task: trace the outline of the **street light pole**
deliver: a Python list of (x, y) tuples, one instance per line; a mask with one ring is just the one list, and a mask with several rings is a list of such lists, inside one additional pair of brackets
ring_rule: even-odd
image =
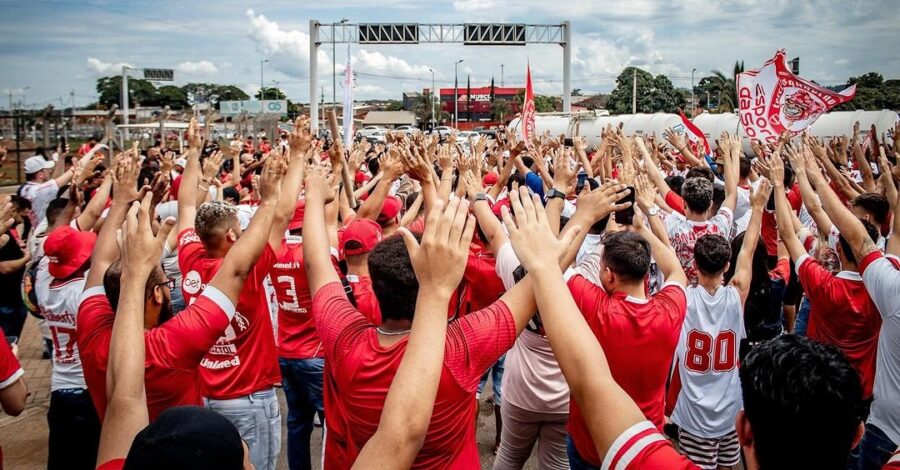
[(694, 74), (696, 70), (694, 67), (691, 72), (691, 107), (692, 115), (695, 108), (694, 93)]
[(428, 68), (432, 75), (432, 85), (430, 97), (431, 107), (431, 116), (432, 130), (435, 126), (435, 94), (434, 96), (435, 90), (435, 74), (432, 68)]
[[(333, 96), (332, 109), (336, 110), (336, 36), (335, 38), (336, 23), (332, 22), (332, 40), (333, 52), (332, 56), (333, 74)], [(345, 23), (350, 20), (342, 18), (339, 24), (343, 25)]]
[[(129, 105), (128, 76), (128, 67), (123, 65), (122, 70), (121, 96), (123, 119), (123, 125), (125, 126), (129, 125)], [(129, 139), (129, 131), (127, 127), (123, 128), (123, 142)]]
[(260, 101), (265, 100), (264, 83), (264, 64), (270, 61), (268, 59), (260, 60)]
[(463, 59), (459, 59), (459, 60), (455, 62), (454, 66), (455, 70), (454, 89), (454, 127), (458, 127), (458, 64), (463, 62)]

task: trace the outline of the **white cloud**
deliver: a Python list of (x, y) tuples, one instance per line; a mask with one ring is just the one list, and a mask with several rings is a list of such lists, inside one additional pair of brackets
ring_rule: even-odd
[(360, 49), (356, 51), (353, 59), (354, 69), (360, 71), (378, 73), (389, 73), (400, 76), (415, 78), (424, 77), (426, 74), (430, 76), (429, 67), (420, 65), (411, 65), (404, 60), (393, 56), (386, 56), (379, 52), (371, 52), (364, 49)]
[(179, 63), (175, 69), (179, 72), (188, 74), (205, 75), (209, 75), (217, 73), (219, 70), (212, 62), (205, 60), (197, 62), (192, 62), (188, 61)]
[(494, 0), (455, 0), (452, 5), (456, 11), (465, 12), (469, 12), (492, 9), (498, 6), (498, 2)]
[(103, 75), (118, 74), (122, 74), (122, 66), (134, 67), (130, 64), (122, 62), (113, 64), (114, 63), (104, 62), (99, 59), (92, 57), (87, 57), (87, 63), (88, 69), (97, 74)]
[(847, 65), (849, 62), (849, 60), (845, 58), (841, 58), (834, 61), (834, 65), (840, 66)]
[[(306, 77), (309, 73), (309, 54), (310, 38), (308, 33), (295, 30), (283, 30), (277, 22), (271, 21), (262, 14), (256, 15), (252, 9), (247, 9), (246, 15), (250, 22), (248, 30), (248, 35), (255, 44), (257, 51), (267, 57), (271, 58), (273, 67), (288, 75), (298, 77)], [(321, 70), (331, 64), (328, 55), (321, 49), (318, 53), (318, 64)]]

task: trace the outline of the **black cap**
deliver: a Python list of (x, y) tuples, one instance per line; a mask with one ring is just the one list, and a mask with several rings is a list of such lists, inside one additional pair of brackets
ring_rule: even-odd
[(217, 413), (201, 407), (191, 406), (170, 408), (161, 414), (156, 420), (137, 434), (126, 459), (124, 469), (200, 470), (204, 469), (239, 470), (243, 469), (244, 453), (242, 441), (237, 429), (229, 420)]

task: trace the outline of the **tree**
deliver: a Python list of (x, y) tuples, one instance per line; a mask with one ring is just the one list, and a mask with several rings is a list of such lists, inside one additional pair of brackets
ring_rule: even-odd
[(857, 85), (856, 93), (853, 99), (834, 108), (839, 111), (862, 110), (900, 109), (900, 80), (884, 80), (882, 75), (876, 72), (870, 72), (858, 77), (851, 77), (845, 85), (831, 88), (835, 91), (839, 91), (851, 85)]
[(438, 104), (432, 105), (432, 99), (434, 95), (430, 93), (426, 94), (423, 93), (419, 95), (417, 99), (413, 105), (412, 109), (419, 123), (427, 123), (431, 122), (432, 116), (432, 109), (434, 109), (435, 117), (436, 121), (439, 117), (438, 114), (440, 110)]
[(404, 110), (402, 102), (398, 100), (390, 100), (383, 110), (388, 111), (400, 111)]
[(180, 110), (187, 107), (187, 95), (184, 90), (180, 87), (169, 85), (160, 87), (156, 91), (156, 95), (155, 100), (157, 105), (162, 106), (168, 106), (174, 110)]
[(283, 100), (287, 98), (286, 94), (283, 93), (280, 89), (272, 87), (264, 87), (254, 95), (254, 99), (261, 100)]
[[(98, 102), (108, 108), (114, 104), (118, 104), (121, 108), (121, 88), (122, 78), (119, 74), (115, 76), (98, 78), (96, 89), (99, 96)], [(128, 83), (129, 93), (130, 97), (129, 102), (129, 106), (134, 107), (137, 103), (144, 104), (155, 104), (156, 90), (153, 84), (146, 80), (134, 78), (129, 78)]]
[(681, 93), (675, 89), (670, 80), (664, 75), (654, 76), (648, 72), (634, 67), (628, 67), (616, 78), (617, 85), (607, 100), (607, 109), (616, 114), (626, 114), (632, 112), (632, 102), (633, 86), (635, 79), (637, 84), (637, 98), (636, 102), (637, 112), (642, 113), (664, 112), (675, 113), (680, 108), (684, 106), (685, 100)]
[(712, 71), (711, 81), (709, 90), (711, 92), (716, 91), (717, 97), (721, 94), (721, 101), (718, 105), (719, 110), (723, 112), (734, 112), (738, 107), (738, 101), (736, 85), (736, 81), (737, 75), (744, 72), (744, 63), (736, 61), (730, 78), (720, 71)]
[(571, 91), (571, 96), (582, 96), (582, 89), (578, 88), (576, 88)]
[(500, 99), (502, 100), (496, 100), (491, 104), (490, 119), (497, 122), (505, 122), (510, 116), (510, 109), (509, 102), (506, 100)]
[[(534, 95), (535, 112), (552, 112), (556, 111), (556, 102), (554, 98), (542, 95)], [(524, 109), (524, 99), (525, 91), (523, 89), (518, 91), (514, 98), (514, 99), (518, 104), (519, 110)]]

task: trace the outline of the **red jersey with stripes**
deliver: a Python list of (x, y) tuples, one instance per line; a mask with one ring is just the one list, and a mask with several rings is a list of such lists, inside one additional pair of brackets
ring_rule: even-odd
[(622, 433), (613, 443), (599, 466), (603, 470), (611, 469), (624, 470), (646, 470), (650, 469), (669, 470), (694, 470), (700, 468), (685, 457), (679, 454), (650, 421), (643, 421), (632, 426)]

